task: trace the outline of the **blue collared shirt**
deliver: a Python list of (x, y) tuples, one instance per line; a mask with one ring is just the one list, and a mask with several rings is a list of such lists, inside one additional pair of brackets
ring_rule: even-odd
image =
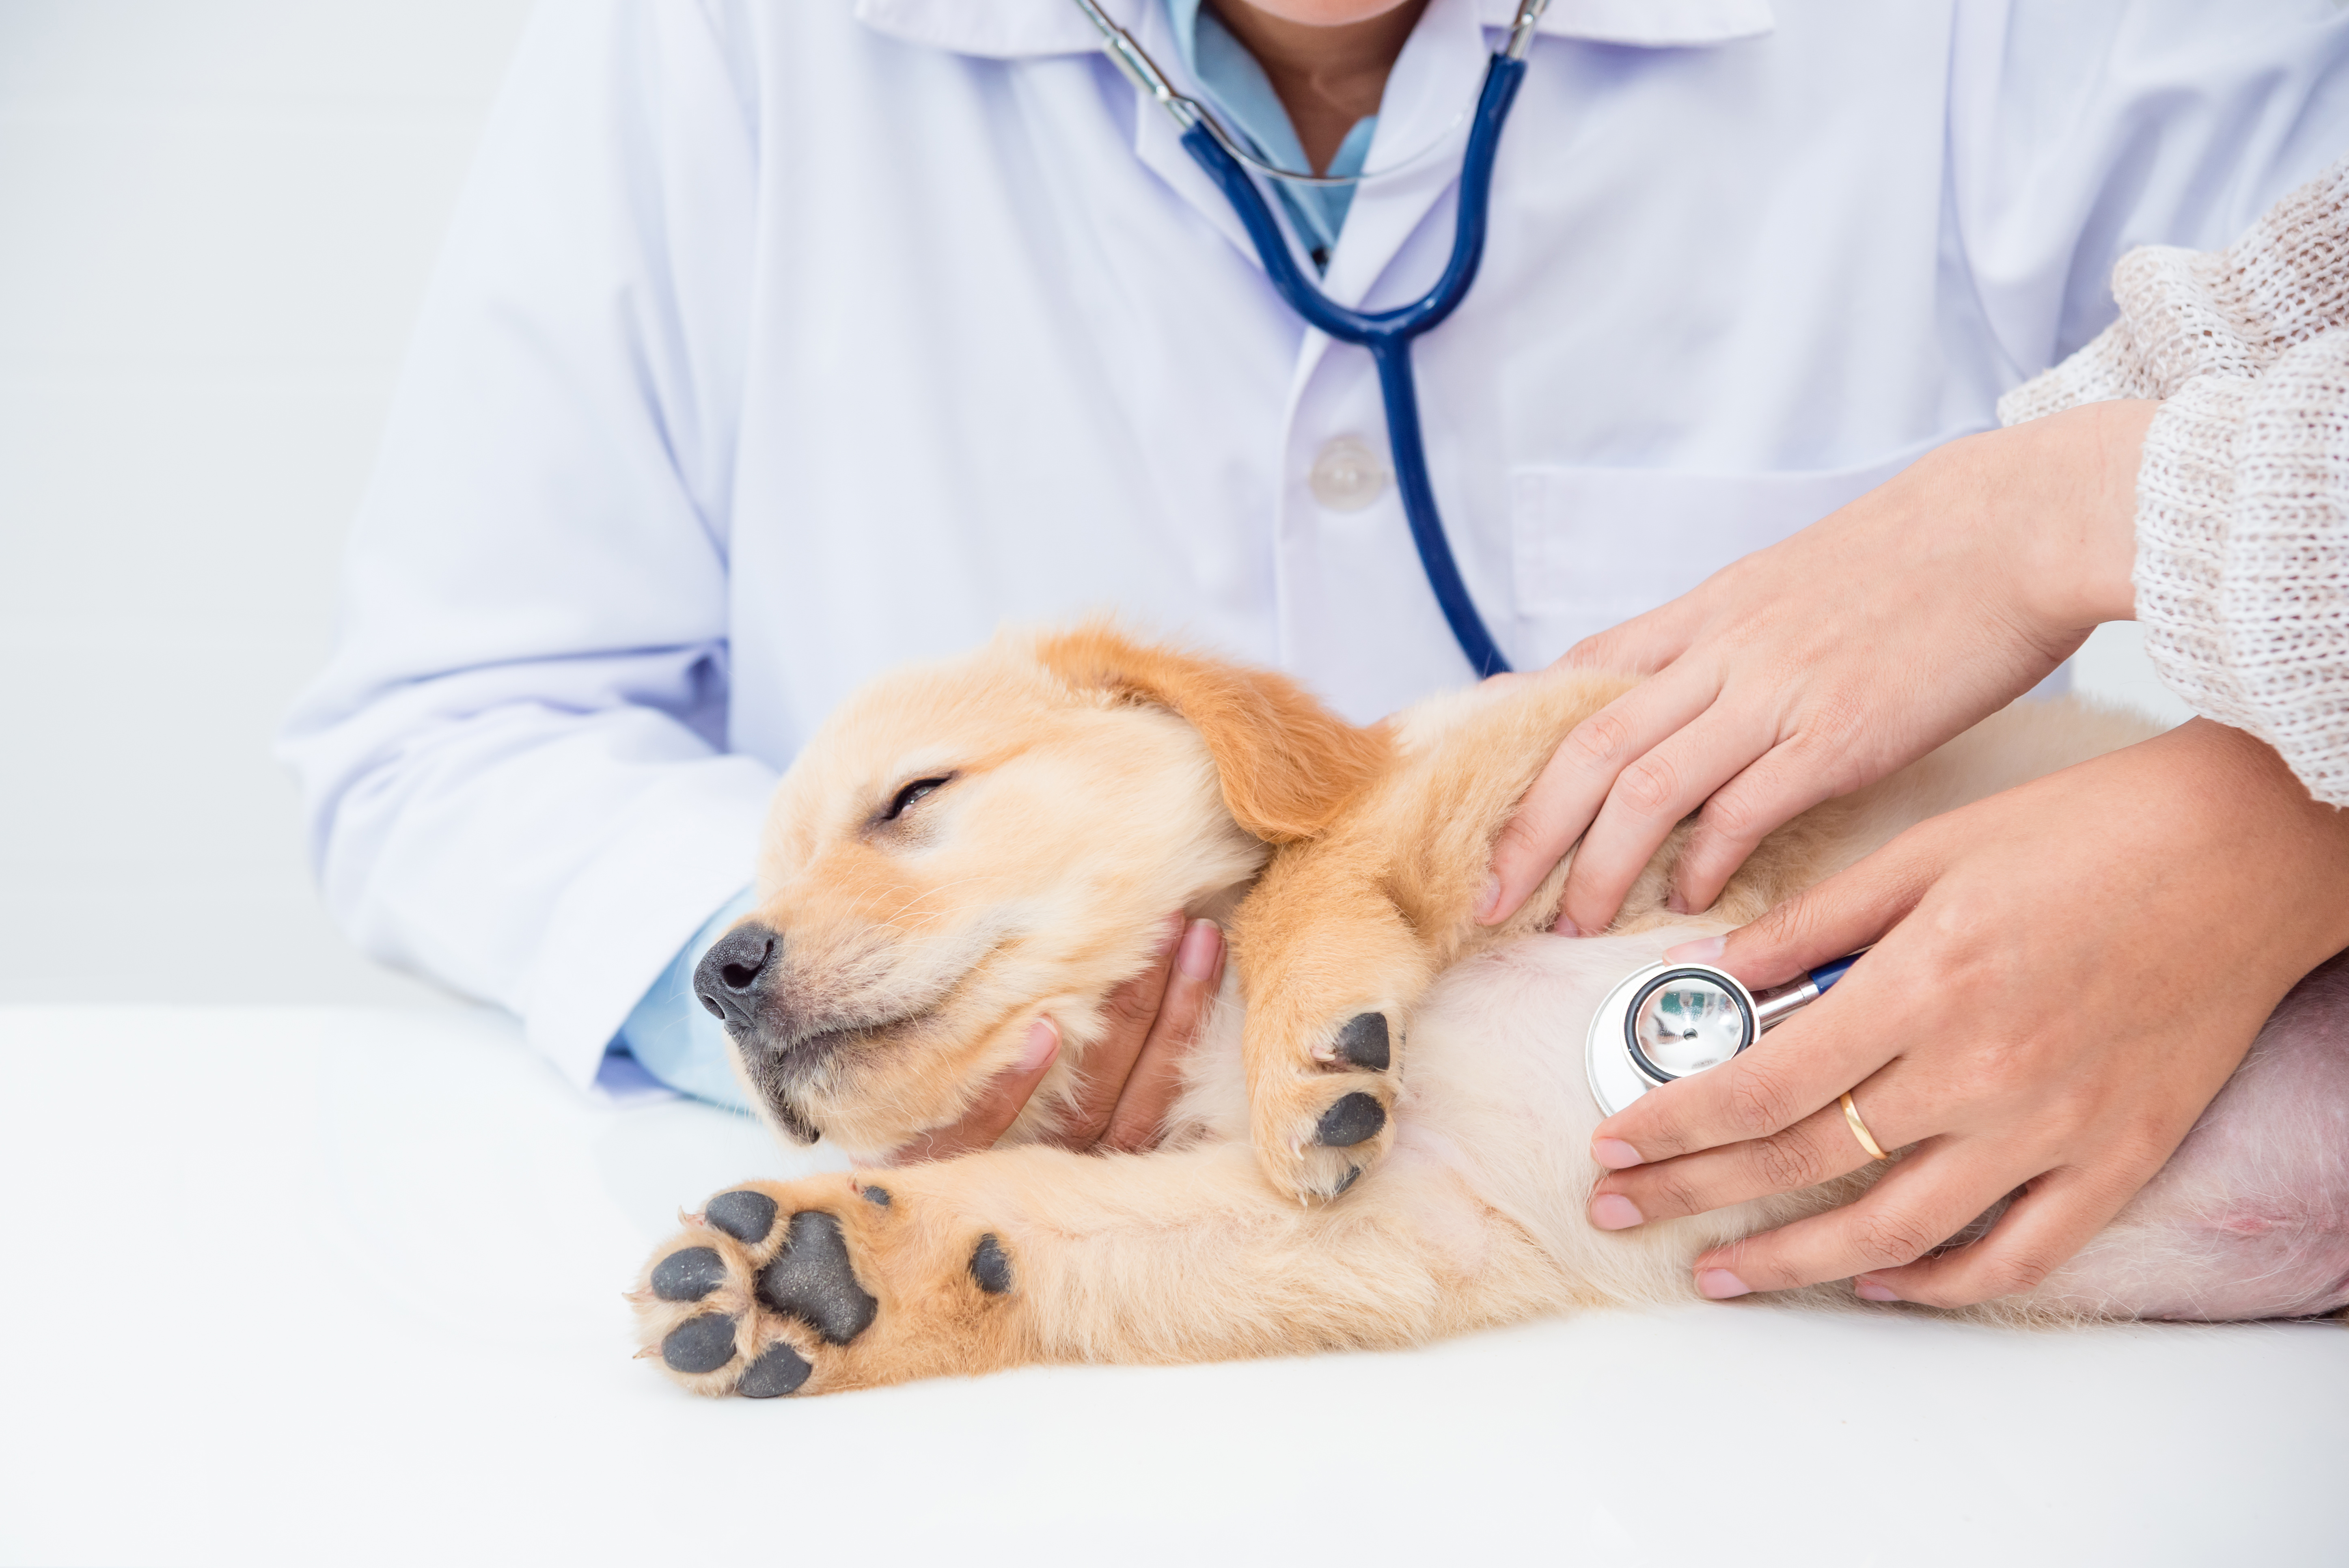
[[(1165, 0), (1183, 61), (1222, 117), (1226, 129), (1242, 137), (1257, 155), (1280, 167), (1302, 170), (1310, 167), (1288, 114), (1259, 63), (1200, 0)], [(1317, 187), (1274, 180), (1273, 187), (1299, 240), (1318, 268), (1326, 269), (1352, 199), (1353, 186)], [(1351, 126), (1324, 173), (1336, 177), (1361, 173), (1375, 132), (1377, 116), (1366, 116)]]

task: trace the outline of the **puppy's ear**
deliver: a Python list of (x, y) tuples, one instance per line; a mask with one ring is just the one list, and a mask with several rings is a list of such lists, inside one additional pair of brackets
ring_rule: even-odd
[(1317, 836), (1387, 764), (1392, 746), (1384, 727), (1357, 728), (1330, 713), (1288, 676), (1132, 640), (1104, 622), (1043, 637), (1036, 649), (1040, 663), (1073, 687), (1169, 707), (1200, 732), (1216, 766), (1226, 807), (1243, 829), (1274, 843)]

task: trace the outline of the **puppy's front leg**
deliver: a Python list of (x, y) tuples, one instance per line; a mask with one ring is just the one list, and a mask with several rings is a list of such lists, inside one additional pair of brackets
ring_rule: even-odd
[(634, 1297), (645, 1346), (686, 1387), (709, 1395), (814, 1394), (1040, 1362), (1178, 1363), (1409, 1344), (1538, 1313), (1562, 1299), (1555, 1270), (1520, 1230), (1475, 1201), (1451, 1173), (1425, 1162), (1395, 1165), (1341, 1207), (1306, 1210), (1266, 1187), (1247, 1148), (1227, 1146), (1135, 1157), (1090, 1157), (1031, 1146), (900, 1170), (783, 1183), (754, 1182), (719, 1195), (653, 1259)]
[(1362, 875), (1352, 856), (1316, 854), (1317, 846), (1286, 852), (1260, 884), (1234, 934), (1247, 1005), (1243, 1041), (1253, 1142), (1267, 1179), (1300, 1200), (1330, 1199), (1345, 1192), (1385, 1154), (1394, 1137), (1393, 1109), (1401, 1088), (1402, 1049), (1410, 1012), (1450, 955), (1450, 944), (1431, 944), (1387, 895), (1379, 879)]
[(1253, 1140), (1268, 1180), (1309, 1202), (1342, 1194), (1388, 1150), (1403, 1080), (1407, 1027), (1420, 997), (1443, 970), (1475, 948), (1548, 926), (1566, 875), (1561, 863), (1508, 923), (1486, 929), (1475, 921), (1495, 834), (1564, 729), (1596, 700), (1588, 683), (1457, 700), (1451, 727), (1419, 742), (1408, 758), (1317, 839), (1283, 847), (1240, 912), (1232, 942), (1247, 1010), (1244, 1036)]

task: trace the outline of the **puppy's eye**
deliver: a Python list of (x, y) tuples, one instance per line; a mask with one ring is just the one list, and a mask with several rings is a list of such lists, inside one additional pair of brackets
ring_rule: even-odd
[(894, 798), (881, 819), (885, 821), (895, 820), (914, 803), (945, 786), (949, 780), (948, 776), (916, 780), (905, 786)]

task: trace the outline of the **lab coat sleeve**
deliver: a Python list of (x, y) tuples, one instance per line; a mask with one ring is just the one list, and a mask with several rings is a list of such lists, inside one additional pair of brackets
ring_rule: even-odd
[(558, 0), (535, 15), (492, 120), (423, 310), (347, 560), (343, 619), (330, 666), (299, 702), (280, 746), (303, 786), (314, 858), (330, 911), (367, 953), (519, 1013), (532, 1041), (584, 1085), (629, 1010), (687, 940), (746, 880), (772, 768), (724, 749), (728, 686), (727, 516), (754, 231), (755, 106), (730, 69), (719, 23), (697, 5)]
[(2122, 253), (2145, 243), (2215, 250), (2243, 232), (2272, 203), (2349, 150), (2349, 15), (2326, 0), (2254, 0), (2220, 5), (2199, 0), (1957, 0), (1951, 88), (1951, 211), (1982, 308), (2018, 383), (2066, 358), (2116, 318), (2108, 280)]

